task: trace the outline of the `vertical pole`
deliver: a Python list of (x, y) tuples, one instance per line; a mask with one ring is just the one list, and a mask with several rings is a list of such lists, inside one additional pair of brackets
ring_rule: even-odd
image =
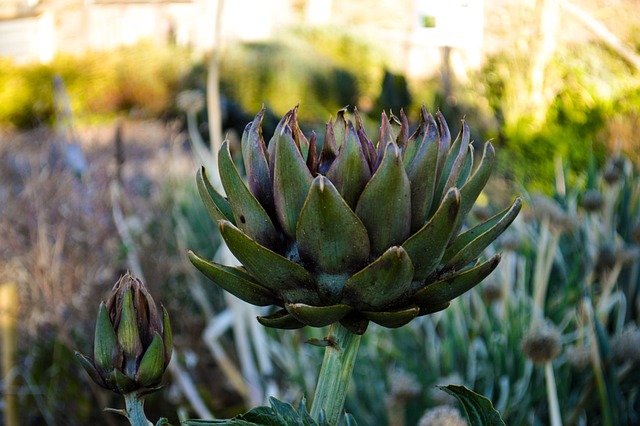
[(19, 304), (17, 286), (13, 283), (5, 283), (0, 286), (0, 333), (2, 337), (2, 379), (4, 383), (5, 390), (4, 395), (4, 424), (7, 426), (18, 426), (19, 424), (17, 403), (15, 385), (16, 369), (16, 345), (17, 320), (19, 308)]

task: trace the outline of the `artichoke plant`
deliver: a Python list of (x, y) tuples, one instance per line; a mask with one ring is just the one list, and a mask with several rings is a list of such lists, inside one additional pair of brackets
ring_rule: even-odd
[(519, 198), (503, 211), (472, 227), (466, 227), (465, 221), (491, 173), (495, 157), (494, 147), (487, 141), (479, 165), (474, 168), (474, 153), (467, 124), (463, 121), (461, 131), (453, 142), (445, 118), (438, 112), (435, 119), (422, 106), (418, 128), (410, 135), (408, 121), (402, 110), (399, 117), (383, 113), (377, 144), (369, 139), (356, 109), (351, 120), (344, 109), (328, 121), (322, 147), (318, 148), (315, 132), (306, 138), (297, 123), (297, 106), (283, 117), (267, 145), (262, 134), (264, 107), (246, 127), (242, 136), (241, 147), (247, 178), (246, 185), (233, 161), (228, 142), (223, 143), (218, 159), (220, 176), (226, 197), (216, 191), (202, 167), (196, 175), (199, 193), (211, 217), (216, 222), (227, 245), (243, 266), (228, 266), (211, 261), (193, 252), (189, 252), (190, 261), (205, 275), (225, 290), (253, 305), (280, 307), (273, 315), (259, 317), (257, 321), (268, 327), (295, 329), (306, 325), (320, 327), (338, 322), (355, 335), (363, 334), (370, 321), (386, 327), (401, 327), (417, 317), (445, 309), (453, 299), (472, 288), (495, 269), (501, 259), (499, 253), (483, 261), (479, 260), (484, 249), (501, 234), (517, 215), (522, 205)]

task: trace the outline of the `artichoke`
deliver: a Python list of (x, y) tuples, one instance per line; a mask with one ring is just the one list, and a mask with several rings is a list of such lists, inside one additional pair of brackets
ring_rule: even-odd
[(142, 281), (125, 274), (115, 284), (107, 301), (100, 304), (96, 325), (94, 344), (94, 358), (92, 359), (78, 352), (75, 353), (81, 364), (96, 384), (123, 395), (134, 392), (147, 393), (159, 389), (162, 376), (169, 363), (172, 353), (172, 334), (167, 311), (163, 308), (161, 317), (153, 299)]
[(368, 138), (357, 109), (350, 120), (345, 109), (328, 121), (322, 147), (318, 148), (315, 132), (306, 138), (297, 123), (297, 106), (283, 117), (267, 146), (262, 134), (264, 107), (242, 133), (241, 146), (247, 180), (246, 185), (233, 161), (227, 140), (221, 147), (218, 159), (220, 177), (227, 197), (216, 191), (202, 167), (197, 174), (198, 191), (212, 219), (216, 221), (224, 241), (243, 266), (237, 267), (219, 264), (190, 251), (190, 260), (202, 273), (222, 288), (248, 303), (260, 306), (274, 305), (281, 308), (271, 315), (258, 317), (259, 323), (269, 327), (293, 329), (305, 326), (322, 327), (338, 321), (353, 333), (363, 334), (370, 321), (386, 327), (401, 327), (417, 317), (445, 309), (453, 299), (472, 288), (493, 271), (500, 261), (499, 253), (480, 263), (479, 258), (485, 248), (501, 234), (517, 215), (522, 205), (518, 197), (510, 207), (469, 229), (464, 228), (465, 220), (491, 173), (495, 157), (494, 147), (487, 141), (479, 166), (473, 168), (474, 157), (469, 128), (463, 120), (460, 135), (453, 142), (446, 121), (439, 111), (435, 118), (422, 106), (418, 128), (409, 136), (408, 120), (402, 110), (399, 117), (383, 114), (377, 145)]

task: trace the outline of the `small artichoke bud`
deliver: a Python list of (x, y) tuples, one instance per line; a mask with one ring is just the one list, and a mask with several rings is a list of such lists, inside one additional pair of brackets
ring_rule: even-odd
[(561, 350), (561, 340), (559, 331), (554, 325), (547, 321), (543, 321), (534, 325), (523, 339), (521, 345), (524, 354), (536, 364), (543, 364), (551, 361), (559, 355)]
[(172, 334), (167, 311), (163, 308), (161, 317), (153, 299), (142, 282), (128, 274), (124, 274), (114, 286), (107, 301), (100, 304), (96, 325), (94, 345), (94, 359), (77, 352), (76, 355), (84, 368), (93, 380), (99, 385), (120, 394), (125, 394), (136, 391), (151, 391), (159, 389), (162, 376), (171, 358), (172, 350)]

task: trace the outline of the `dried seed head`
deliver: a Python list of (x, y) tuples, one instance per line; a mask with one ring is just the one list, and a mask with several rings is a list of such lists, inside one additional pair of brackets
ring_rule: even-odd
[(591, 356), (589, 348), (584, 346), (570, 346), (566, 351), (567, 358), (572, 367), (578, 370), (584, 370), (590, 364)]
[(176, 98), (176, 104), (179, 109), (187, 113), (197, 114), (199, 112), (204, 108), (205, 104), (204, 94), (198, 90), (186, 90), (179, 93)]
[(565, 213), (557, 202), (547, 197), (543, 196), (534, 196), (532, 200), (531, 205), (533, 208), (533, 214), (537, 219), (541, 220), (547, 217), (550, 219), (550, 222), (556, 222), (560, 220), (564, 217)]
[(625, 167), (625, 162), (624, 158), (620, 157), (614, 157), (609, 159), (606, 165), (603, 173), (603, 177), (608, 184), (612, 185), (619, 181), (622, 176), (623, 176)]
[(419, 420), (418, 426), (464, 426), (468, 425), (467, 421), (462, 417), (460, 413), (456, 408), (449, 406), (441, 406), (434, 408), (428, 409)]
[(501, 284), (495, 280), (488, 280), (482, 288), (482, 294), (485, 301), (488, 304), (501, 300), (503, 296)]
[[(441, 390), (440, 388), (434, 386), (430, 390), (429, 394), (429, 398), (433, 401), (435, 405), (442, 406), (455, 406), (458, 402), (457, 398), (450, 394)], [(446, 384), (463, 385), (464, 381), (460, 375), (456, 373), (443, 377), (437, 380), (436, 384)]]
[(509, 232), (502, 235), (498, 241), (499, 241), (501, 245), (505, 250), (516, 251), (522, 246), (522, 241), (521, 237), (514, 232)]
[(545, 219), (548, 219), (551, 228), (557, 232), (573, 232), (578, 226), (576, 219), (563, 210), (559, 203), (554, 200), (544, 196), (534, 196), (531, 204), (534, 217), (541, 221)]
[(640, 244), (640, 221), (632, 228), (631, 233), (631, 238), (636, 244)]
[(401, 370), (396, 370), (391, 373), (390, 378), (391, 385), (388, 397), (388, 401), (407, 401), (415, 397), (420, 394), (421, 388), (415, 375), (406, 372)]
[(587, 211), (591, 212), (595, 212), (600, 211), (604, 204), (604, 198), (600, 192), (594, 189), (590, 189), (585, 192), (582, 202), (583, 206)]
[(596, 264), (595, 268), (597, 273), (601, 273), (609, 271), (617, 264), (623, 265), (635, 261), (640, 255), (640, 250), (638, 247), (630, 246), (615, 246), (611, 244), (606, 244), (600, 248), (596, 260)]
[(637, 259), (640, 255), (640, 248), (632, 246), (619, 246), (615, 251), (616, 261), (622, 264), (630, 263)]
[(548, 321), (541, 321), (534, 324), (522, 341), (521, 348), (527, 357), (532, 360), (535, 364), (543, 364), (551, 361), (557, 357), (561, 350), (561, 344), (560, 333), (556, 327)]
[(618, 335), (612, 340), (612, 352), (615, 359), (621, 362), (625, 362), (629, 361), (633, 363), (637, 363), (640, 362), (640, 329), (635, 325), (629, 325)]
[(606, 244), (599, 248), (598, 255), (597, 255), (595, 268), (598, 273), (601, 273), (612, 269), (616, 262), (616, 249), (610, 244)]

